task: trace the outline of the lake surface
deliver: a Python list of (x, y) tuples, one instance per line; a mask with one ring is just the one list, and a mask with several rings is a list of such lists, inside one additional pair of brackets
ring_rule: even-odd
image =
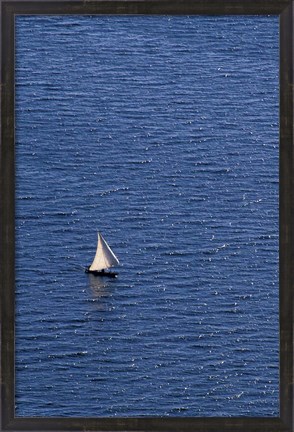
[[(16, 21), (16, 158), (17, 162), (16, 279), (16, 416), (119, 416), (279, 416), (278, 254), (278, 155), (279, 137), (278, 116), (279, 90), (278, 17), (56, 16), (17, 16)], [(120, 260), (119, 277), (109, 280), (85, 274), (83, 268), (92, 263), (100, 230)]]

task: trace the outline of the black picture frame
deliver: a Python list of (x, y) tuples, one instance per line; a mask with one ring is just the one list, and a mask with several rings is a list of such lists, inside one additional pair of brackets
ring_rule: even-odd
[[(294, 277), (294, 134), (293, 115), (293, 25), (294, 9), (292, 0), (112, 0), (1, 0), (1, 135), (0, 180), (0, 254), (1, 282), (0, 286), (1, 340), (1, 382), (0, 397), (1, 431), (142, 431), (233, 432), (273, 432), (294, 432), (293, 409), (293, 299)], [(280, 322), (280, 417), (251, 418), (247, 417), (165, 418), (15, 418), (14, 410), (15, 402), (14, 340), (15, 264), (15, 163), (14, 130), (14, 25), (15, 15), (34, 15), (37, 14), (89, 14), (129, 14), (160, 14), (189, 15), (193, 14), (212, 15), (279, 15), (280, 21), (280, 118), (279, 207), (279, 267), (280, 275), (279, 300)]]

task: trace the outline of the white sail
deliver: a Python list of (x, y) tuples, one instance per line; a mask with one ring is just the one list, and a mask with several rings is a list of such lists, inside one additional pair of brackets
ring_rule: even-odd
[(107, 243), (100, 233), (98, 233), (98, 243), (95, 257), (89, 269), (89, 270), (93, 271), (94, 270), (99, 271), (119, 264), (119, 261), (115, 255), (112, 251)]

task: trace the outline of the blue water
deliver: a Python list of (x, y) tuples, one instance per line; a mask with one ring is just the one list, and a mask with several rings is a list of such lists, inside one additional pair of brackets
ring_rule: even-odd
[[(260, 17), (18, 16), (16, 20), (16, 158), (17, 162), (16, 279), (16, 416), (277, 416), (279, 395), (278, 282), (278, 18)], [(102, 232), (121, 262), (118, 279), (108, 280), (86, 275), (82, 267), (90, 264), (95, 254), (98, 229)]]

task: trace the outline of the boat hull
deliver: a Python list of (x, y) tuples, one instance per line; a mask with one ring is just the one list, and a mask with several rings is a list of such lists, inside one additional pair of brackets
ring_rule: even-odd
[(88, 268), (86, 268), (85, 271), (85, 273), (91, 274), (95, 276), (103, 276), (114, 278), (117, 276), (117, 273), (108, 271), (103, 271), (91, 270)]

